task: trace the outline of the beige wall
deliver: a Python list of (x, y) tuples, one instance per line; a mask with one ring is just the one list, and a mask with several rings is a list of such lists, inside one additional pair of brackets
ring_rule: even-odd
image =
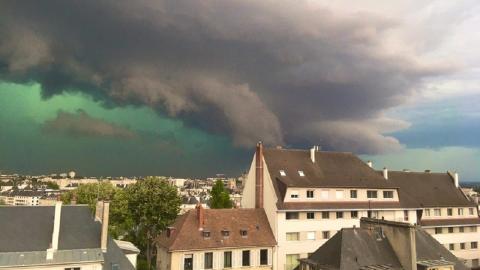
[[(159, 248), (157, 252), (157, 269), (162, 270), (183, 270), (183, 266), (184, 256), (191, 254), (193, 255), (193, 270), (199, 270), (204, 269), (204, 252), (213, 252), (213, 269), (223, 269), (223, 255), (225, 251), (232, 251), (232, 269), (263, 269), (265, 270), (272, 269), (273, 257), (273, 247), (256, 247), (254, 248), (224, 249), (217, 249), (198, 251), (183, 251), (167, 252), (164, 248)], [(264, 266), (260, 265), (260, 249), (268, 249), (268, 265)], [(246, 267), (242, 266), (242, 250), (250, 250), (250, 266)]]
[[(396, 189), (359, 189), (337, 188), (287, 188), (286, 195), (284, 201), (287, 202), (327, 202), (337, 201), (341, 202), (348, 201), (346, 202), (359, 201), (372, 201), (393, 202), (398, 201), (398, 195)], [(377, 190), (377, 198), (367, 198), (367, 190)], [(393, 198), (383, 198), (383, 191), (393, 191)], [(308, 190), (314, 190), (314, 198), (307, 198), (306, 194)], [(350, 198), (350, 190), (357, 190), (357, 198)], [(298, 198), (291, 198), (291, 194), (298, 194)], [(337, 192), (342, 195), (341, 198), (337, 198)], [(324, 194), (329, 196), (325, 198), (322, 195)]]

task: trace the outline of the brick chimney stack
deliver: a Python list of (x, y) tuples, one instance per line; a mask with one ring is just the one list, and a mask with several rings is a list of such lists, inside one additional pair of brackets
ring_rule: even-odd
[(203, 229), (205, 222), (205, 211), (201, 204), (199, 204), (201, 203), (197, 204), (196, 209), (197, 213), (198, 225), (199, 230), (203, 230)]
[(263, 204), (264, 196), (263, 191), (264, 187), (263, 174), (263, 146), (261, 140), (258, 144), (257, 142), (256, 151), (256, 164), (255, 185), (255, 208), (263, 208)]

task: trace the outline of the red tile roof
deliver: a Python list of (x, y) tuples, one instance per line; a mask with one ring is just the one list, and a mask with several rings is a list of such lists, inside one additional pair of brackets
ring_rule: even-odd
[[(188, 212), (183, 215), (178, 217), (176, 221), (172, 226), (176, 230), (168, 237), (166, 232), (162, 233), (157, 242), (158, 246), (165, 248), (170, 251), (181, 250), (196, 250), (226, 248), (257, 247), (268, 247), (275, 246), (276, 242), (265, 213), (263, 209), (203, 209), (204, 213), (204, 221), (203, 232), (210, 231), (210, 237), (204, 237), (202, 232), (199, 228), (197, 209)], [(228, 237), (222, 236), (222, 230), (230, 231)], [(240, 233), (241, 230), (247, 230), (247, 236), (243, 237)]]

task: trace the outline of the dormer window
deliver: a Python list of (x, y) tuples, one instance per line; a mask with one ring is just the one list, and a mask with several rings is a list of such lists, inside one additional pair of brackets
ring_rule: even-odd
[(281, 176), (286, 176), (286, 174), (284, 170), (280, 170), (279, 172)]
[(210, 231), (208, 231), (204, 230), (202, 233), (202, 234), (204, 238), (205, 239), (209, 239), (211, 235)]
[(230, 237), (229, 236), (229, 231), (227, 230), (222, 230), (222, 232), (221, 232), (223, 237), (226, 238)]
[(243, 238), (246, 238), (248, 235), (248, 231), (246, 229), (242, 229), (241, 231), (240, 229), (240, 233)]
[(298, 171), (299, 176), (304, 177), (305, 175), (303, 171)]

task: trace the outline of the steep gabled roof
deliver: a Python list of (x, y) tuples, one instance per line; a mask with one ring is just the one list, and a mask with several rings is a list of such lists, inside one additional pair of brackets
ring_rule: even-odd
[(378, 232), (371, 230), (355, 228), (344, 228), (336, 234), (309, 257), (309, 260), (317, 265), (328, 266), (328, 269), (350, 270), (361, 269), (368, 269), (369, 266), (376, 266), (380, 265), (389, 266), (385, 269), (402, 269), (400, 264), (388, 240), (377, 236)]
[[(294, 187), (305, 188), (310, 187), (314, 188), (331, 187), (378, 188), (396, 188), (393, 184), (385, 179), (356, 156), (353, 153), (317, 151), (315, 153), (315, 164), (310, 160), (310, 150), (282, 149), (264, 149), (264, 159), (274, 186), (275, 191), (280, 201), (283, 201), (287, 187)], [(303, 171), (305, 176), (300, 176), (298, 171)], [(280, 170), (285, 172), (285, 176), (280, 175)]]
[[(52, 238), (55, 209), (55, 206), (0, 206), (0, 256), (24, 252), (36, 252), (41, 253), (46, 251), (50, 246)], [(85, 205), (62, 205), (59, 240), (59, 251), (75, 252), (79, 250), (100, 250), (100, 246), (101, 224), (94, 220), (92, 213), (89, 207)], [(104, 265), (119, 264), (121, 269), (135, 269), (114, 241), (110, 237), (107, 244), (107, 252), (103, 254)]]
[[(409, 208), (438, 207), (452, 207), (457, 206), (470, 207), (474, 207), (475, 203), (469, 200), (460, 189), (455, 186), (451, 176), (447, 173), (413, 172), (388, 171), (388, 181), (392, 182), (392, 184), (399, 187), (399, 196), (402, 206)], [(378, 172), (379, 176), (382, 172)]]
[[(171, 251), (178, 250), (190, 250), (209, 249), (233, 247), (233, 248), (258, 246), (259, 247), (270, 247), (276, 245), (276, 241), (272, 232), (265, 213), (263, 209), (203, 209), (204, 213), (204, 222), (203, 231), (209, 231), (211, 236), (205, 239), (200, 230), (196, 208), (177, 218), (176, 222), (171, 226), (176, 230), (168, 237), (167, 232), (163, 232), (158, 239), (158, 245)], [(222, 230), (229, 230), (229, 236), (225, 238), (222, 234)], [(240, 232), (242, 230), (247, 230), (247, 236), (243, 238)]]

